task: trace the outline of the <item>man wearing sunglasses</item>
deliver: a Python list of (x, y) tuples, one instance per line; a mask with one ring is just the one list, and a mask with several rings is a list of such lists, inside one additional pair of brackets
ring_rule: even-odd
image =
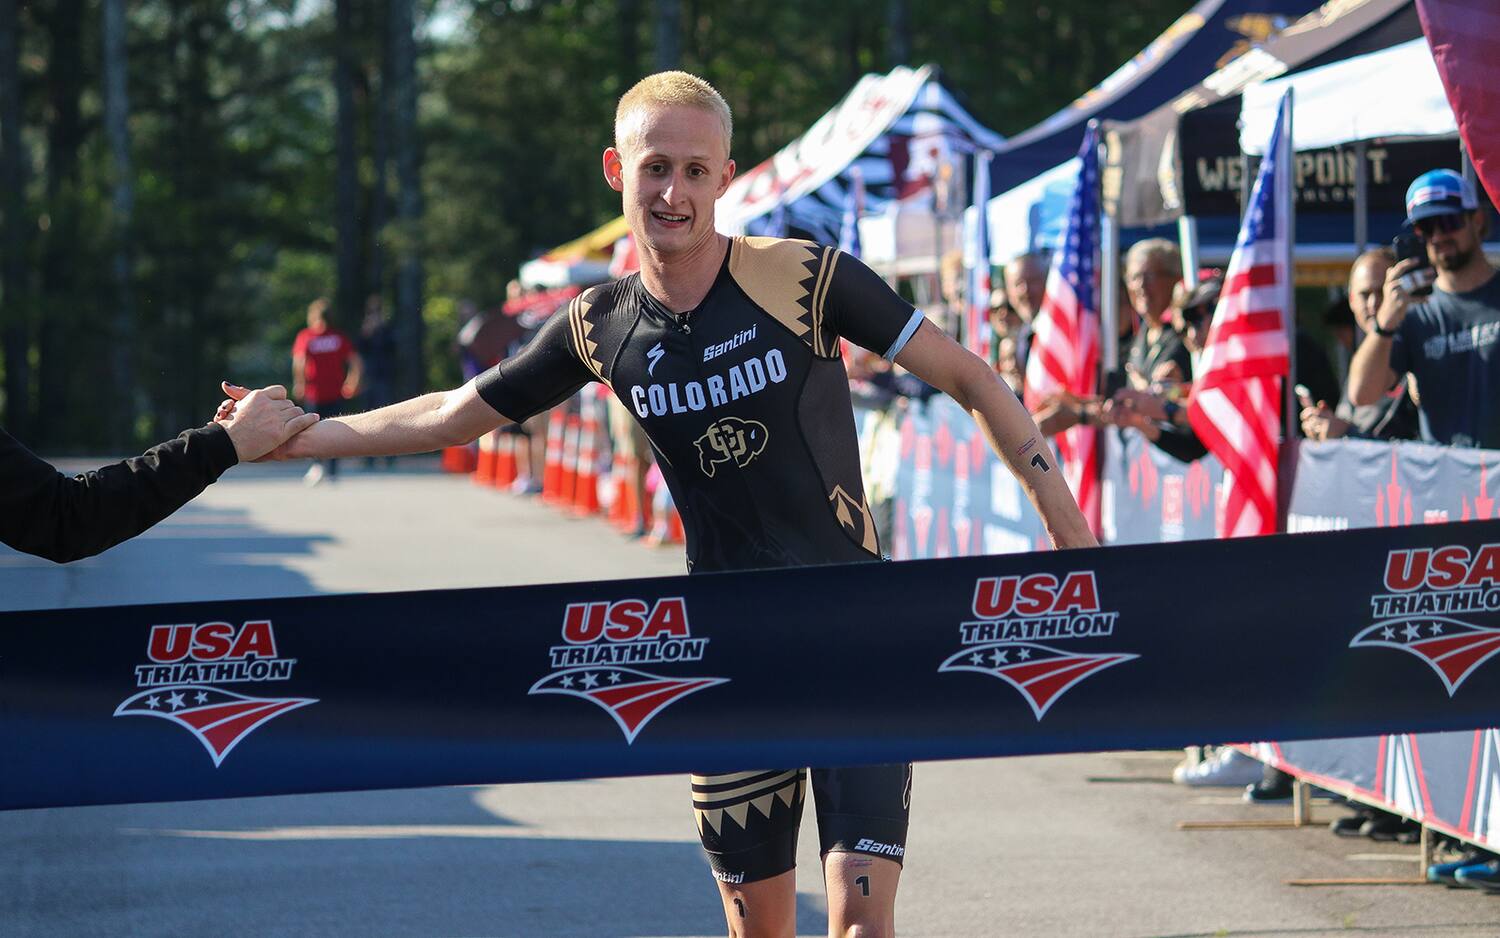
[(1483, 240), (1489, 233), (1489, 215), (1480, 207), (1473, 184), (1451, 170), (1432, 170), (1415, 179), (1406, 194), (1409, 226), (1425, 241), (1426, 262), (1437, 271), (1431, 296), (1415, 301), (1403, 276), (1426, 265), (1423, 258), (1410, 258), (1389, 268), (1371, 334), (1358, 348), (1351, 363), (1348, 397), (1353, 405), (1375, 404), (1408, 372), (1415, 377), (1420, 400), (1420, 421), (1423, 440), (1450, 445), (1500, 448), (1500, 279), (1482, 251)]

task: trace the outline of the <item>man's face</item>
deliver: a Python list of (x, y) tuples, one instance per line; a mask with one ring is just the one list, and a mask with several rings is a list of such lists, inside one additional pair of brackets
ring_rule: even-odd
[(1428, 259), (1439, 270), (1456, 271), (1465, 268), (1472, 261), (1481, 241), (1480, 231), (1482, 223), (1478, 212), (1465, 212), (1422, 220), (1417, 223), (1419, 232), (1425, 240)]
[(1390, 265), (1377, 258), (1371, 258), (1355, 265), (1351, 272), (1348, 286), (1350, 306), (1360, 331), (1367, 333), (1373, 329), (1376, 314), (1381, 303), (1386, 275)]
[(1024, 321), (1029, 323), (1039, 309), (1044, 295), (1047, 272), (1035, 257), (1028, 256), (1010, 263), (1005, 270), (1005, 286), (1007, 296), (1012, 306)]
[(656, 254), (682, 253), (715, 237), (714, 206), (733, 178), (735, 165), (728, 157), (724, 128), (717, 116), (708, 110), (689, 106), (674, 105), (640, 110), (629, 116), (622, 129), (621, 148), (611, 147), (604, 152), (604, 174), (611, 187), (622, 193), (625, 218), (638, 243)]
[(1168, 269), (1161, 255), (1151, 254), (1143, 257), (1131, 257), (1125, 273), (1127, 292), (1132, 306), (1137, 314), (1152, 321), (1158, 321), (1164, 312), (1170, 305), (1174, 286), (1178, 278), (1176, 274)]

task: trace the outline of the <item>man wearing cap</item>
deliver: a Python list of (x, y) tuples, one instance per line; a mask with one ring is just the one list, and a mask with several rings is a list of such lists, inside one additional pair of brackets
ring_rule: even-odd
[(1489, 232), (1489, 218), (1480, 207), (1472, 184), (1452, 170), (1433, 170), (1418, 177), (1407, 191), (1408, 224), (1425, 242), (1426, 259), (1437, 272), (1434, 287), (1428, 298), (1415, 301), (1403, 276), (1426, 265), (1421, 258), (1410, 258), (1391, 267), (1385, 277), (1383, 297), (1369, 337), (1358, 348), (1351, 363), (1348, 398), (1356, 407), (1378, 402), (1407, 372), (1415, 376), (1420, 396), (1420, 421), (1423, 440), (1450, 445), (1500, 448), (1500, 280), (1482, 252), (1482, 242)]

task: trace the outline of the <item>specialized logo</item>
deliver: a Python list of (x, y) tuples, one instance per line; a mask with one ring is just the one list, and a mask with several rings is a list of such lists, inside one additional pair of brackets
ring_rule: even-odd
[(552, 673), (534, 683), (527, 694), (561, 694), (585, 698), (609, 712), (630, 745), (650, 720), (671, 704), (692, 693), (729, 681), (725, 678), (665, 676), (625, 665), (666, 664), (701, 661), (710, 639), (692, 636), (684, 598), (667, 596), (652, 603), (641, 599), (568, 604), (561, 631), (565, 644), (554, 646), (549, 651)]
[(654, 376), (654, 369), (665, 354), (662, 343), (658, 342), (647, 351), (646, 356), (648, 360), (648, 375)]
[(728, 462), (742, 469), (763, 452), (768, 441), (769, 433), (764, 424), (753, 420), (746, 420), (736, 417), (723, 417), (711, 424), (705, 433), (694, 442), (700, 457), (700, 467), (706, 476), (713, 477), (718, 464)]
[[(1421, 658), (1439, 677), (1451, 698), (1470, 674), (1500, 651), (1500, 627), (1492, 624), (1500, 607), (1500, 545), (1491, 544), (1473, 551), (1462, 545), (1390, 551), (1383, 580), (1386, 592), (1371, 596), (1373, 624), (1360, 630), (1350, 642), (1350, 647), (1396, 648)], [(1478, 624), (1467, 619), (1487, 617), (1491, 624)]]
[(251, 620), (238, 627), (224, 621), (193, 624), (152, 625), (148, 642), (148, 663), (135, 666), (135, 684), (143, 690), (126, 699), (115, 710), (114, 716), (151, 716), (170, 720), (192, 733), (208, 751), (216, 767), (248, 734), (275, 717), (318, 701), (307, 697), (253, 697), (212, 685), (231, 683), (264, 683), (290, 680), (297, 660), (279, 656), (271, 621)]
[(938, 671), (971, 671), (986, 674), (1009, 683), (1025, 697), (1038, 722), (1065, 692), (1092, 674), (1139, 657), (1130, 653), (1078, 653), (1052, 647), (1051, 641), (1112, 636), (1119, 612), (1101, 610), (1093, 571), (1074, 571), (1060, 581), (1052, 573), (984, 578), (977, 581), (971, 610), (977, 619), (960, 624), (960, 640), (965, 647), (943, 662)]

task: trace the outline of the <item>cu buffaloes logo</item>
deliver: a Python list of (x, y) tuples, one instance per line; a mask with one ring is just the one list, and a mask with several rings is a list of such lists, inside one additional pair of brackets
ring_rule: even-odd
[(701, 661), (710, 639), (692, 636), (684, 598), (667, 596), (652, 603), (639, 599), (571, 604), (566, 607), (562, 633), (565, 644), (551, 647), (549, 655), (554, 672), (534, 683), (527, 695), (560, 694), (582, 698), (608, 711), (630, 745), (647, 723), (667, 707), (690, 694), (727, 682), (728, 678), (665, 676), (633, 666), (645, 664), (655, 665)]
[(1439, 676), (1450, 698), (1473, 672), (1500, 651), (1500, 628), (1466, 621), (1479, 614), (1500, 612), (1500, 545), (1486, 545), (1473, 552), (1462, 545), (1390, 551), (1384, 577), (1385, 593), (1371, 596), (1372, 616), (1377, 622), (1363, 629), (1350, 641), (1350, 647), (1388, 648), (1404, 651), (1421, 659)]
[(761, 422), (733, 417), (724, 417), (716, 421), (695, 443), (700, 456), (700, 466), (705, 475), (713, 477), (718, 464), (729, 462), (740, 468), (744, 468), (765, 449), (769, 435), (767, 428)]
[(965, 647), (945, 660), (938, 668), (939, 672), (968, 671), (981, 673), (1003, 680), (1022, 694), (1039, 722), (1067, 690), (1095, 673), (1140, 657), (1130, 653), (1081, 653), (1052, 647), (1059, 640), (1111, 636), (1119, 613), (1101, 611), (1094, 573), (1088, 571), (1068, 573), (1062, 581), (1049, 573), (978, 579), (971, 609), (978, 620), (960, 624), (960, 639)]
[(113, 716), (147, 716), (165, 719), (187, 730), (205, 747), (216, 767), (253, 731), (278, 716), (318, 701), (303, 697), (257, 697), (223, 689), (216, 684), (282, 682), (290, 679), (297, 660), (279, 656), (270, 620), (252, 620), (237, 628), (228, 622), (152, 626), (148, 644), (148, 663), (135, 666), (136, 686), (143, 689), (118, 705)]

